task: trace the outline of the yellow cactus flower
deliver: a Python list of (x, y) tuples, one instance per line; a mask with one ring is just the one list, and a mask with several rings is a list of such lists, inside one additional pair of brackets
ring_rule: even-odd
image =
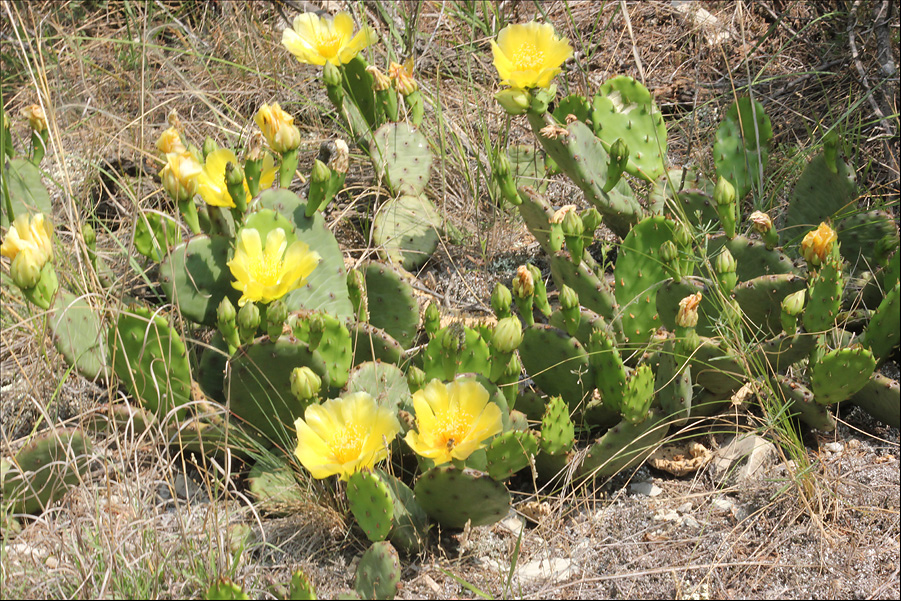
[[(232, 162), (238, 165), (237, 156), (229, 149), (219, 149), (208, 154), (202, 170), (197, 176), (198, 186), (198, 191), (205, 202), (212, 206), (233, 208), (235, 205), (228, 191), (225, 179), (225, 172), (227, 163)], [(275, 179), (277, 169), (274, 164), (274, 159), (267, 153), (264, 157), (260, 178), (260, 190), (264, 190), (270, 187)], [(244, 185), (248, 201), (251, 200), (249, 189), (245, 179)]]
[(400, 430), (400, 425), (394, 412), (385, 407), (381, 407), (367, 392), (356, 392), (340, 398), (327, 400), (321, 405), (311, 405), (306, 409), (304, 418), (298, 418), (295, 423), (298, 439), (295, 455), (314, 478), (322, 479), (335, 474), (345, 481), (355, 472), (372, 467), (387, 457), (389, 445)]
[(160, 172), (162, 184), (167, 193), (178, 203), (192, 199), (199, 189), (198, 177), (202, 171), (202, 167), (190, 152), (184, 151), (180, 153), (167, 153), (166, 158), (167, 162)]
[(320, 255), (314, 251), (310, 251), (309, 246), (301, 241), (294, 241), (289, 247), (285, 232), (282, 228), (275, 228), (268, 233), (264, 248), (258, 230), (251, 228), (245, 228), (240, 231), (233, 259), (227, 263), (236, 281), (232, 283), (234, 288), (243, 292), (237, 305), (244, 306), (247, 301), (268, 303), (305, 284), (306, 280), (321, 260)]
[(302, 63), (318, 65), (324, 65), (328, 62), (337, 66), (351, 61), (362, 50), (375, 42), (377, 38), (375, 31), (370, 26), (363, 26), (357, 34), (353, 36), (354, 22), (347, 12), (340, 12), (332, 18), (322, 18), (314, 13), (306, 13), (296, 16), (293, 22), (293, 29), (284, 29), (282, 43)]
[(160, 136), (156, 143), (156, 147), (161, 154), (166, 155), (174, 153), (180, 154), (186, 152), (187, 150), (182, 141), (179, 131), (173, 126), (165, 130)]
[(404, 439), (414, 452), (433, 461), (438, 465), (455, 460), (464, 460), (483, 445), (484, 441), (502, 432), (502, 415), (498, 405), (489, 401), (489, 392), (476, 381), (471, 379), (457, 380), (446, 385), (437, 379), (432, 381), (413, 395), (413, 402), (418, 430), (410, 430)]
[(508, 85), (514, 88), (523, 89), (538, 87), (547, 88), (553, 79), (561, 70), (562, 63), (572, 56), (573, 50), (567, 40), (558, 38), (551, 24), (540, 24), (533, 21), (525, 24), (515, 24), (509, 25), (500, 31), (496, 42), (491, 42), (494, 64), (500, 76), (502, 85)]
[(271, 105), (263, 104), (255, 116), (255, 120), (273, 151), (282, 154), (288, 151), (295, 150), (300, 144), (301, 138), (299, 130), (294, 124), (294, 117), (282, 110), (278, 102)]
[(822, 222), (816, 230), (810, 231), (804, 238), (801, 243), (802, 254), (807, 262), (814, 266), (820, 265), (831, 251), (833, 244), (837, 239), (837, 234), (827, 223)]
[(37, 264), (39, 271), (45, 263), (51, 259), (53, 254), (51, 237), (52, 239), (53, 226), (51, 222), (45, 219), (43, 214), (37, 214), (32, 218), (26, 213), (21, 213), (14, 221), (0, 247), (0, 254), (13, 260), (22, 252), (28, 253), (30, 259)]
[(404, 96), (408, 96), (418, 89), (418, 84), (413, 77), (413, 68), (414, 66), (412, 56), (402, 65), (393, 61), (390, 62), (388, 73), (390, 77), (394, 80), (396, 89)]

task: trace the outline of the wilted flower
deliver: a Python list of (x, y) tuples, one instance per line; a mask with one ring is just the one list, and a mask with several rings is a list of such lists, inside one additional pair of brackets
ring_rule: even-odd
[(828, 224), (822, 222), (817, 229), (809, 232), (804, 238), (801, 243), (802, 254), (807, 262), (814, 266), (820, 265), (831, 251), (833, 243), (837, 240), (837, 234)]
[(42, 132), (48, 128), (46, 116), (42, 108), (38, 104), (33, 104), (23, 109), (23, 115), (28, 119), (30, 127), (35, 131)]
[(418, 89), (418, 84), (413, 77), (413, 61), (411, 57), (402, 65), (393, 61), (390, 62), (388, 73), (390, 77), (394, 80), (396, 89), (404, 96), (408, 96)]
[(180, 202), (192, 199), (198, 190), (198, 176), (202, 171), (202, 167), (190, 152), (184, 151), (180, 153), (170, 153), (166, 155), (167, 162), (160, 172), (163, 187), (174, 200)]
[(503, 427), (501, 411), (497, 404), (489, 401), (489, 392), (475, 380), (458, 380), (445, 384), (435, 379), (413, 395), (413, 402), (416, 418), (417, 430), (410, 430), (405, 437), (407, 444), (419, 455), (433, 460), (438, 465), (455, 460), (464, 460), (483, 445), (484, 441), (500, 433)]
[(373, 90), (377, 92), (385, 91), (391, 88), (391, 79), (375, 65), (370, 65), (366, 67), (366, 71), (373, 77)]
[(767, 213), (759, 211), (754, 211), (750, 216), (755, 231), (764, 234), (768, 232), (773, 228), (773, 224), (772, 220)]
[(512, 281), (513, 292), (516, 297), (521, 298), (531, 296), (534, 292), (534, 279), (530, 271), (524, 265), (520, 265)]
[(679, 303), (679, 309), (676, 318), (676, 324), (680, 327), (687, 327), (692, 328), (696, 326), (698, 321), (698, 314), (697, 310), (702, 298), (702, 293), (699, 292), (683, 298)]
[(305, 284), (306, 279), (316, 267), (321, 259), (319, 254), (310, 250), (307, 244), (298, 240), (288, 246), (285, 231), (281, 228), (275, 228), (268, 233), (264, 248), (258, 230), (251, 228), (244, 228), (239, 233), (234, 258), (227, 263), (236, 281), (232, 284), (235, 289), (243, 291), (238, 303), (242, 307), (248, 301), (268, 303)]
[(298, 418), (295, 422), (298, 438), (295, 456), (314, 478), (321, 479), (335, 474), (346, 481), (352, 474), (363, 469), (371, 469), (377, 462), (387, 458), (388, 446), (401, 429), (395, 413), (385, 407), (381, 407), (367, 392), (356, 392), (340, 398), (327, 400), (321, 405), (311, 405), (306, 409), (304, 418)]
[(299, 146), (301, 139), (299, 129), (293, 124), (294, 118), (283, 110), (277, 102), (271, 105), (263, 104), (256, 115), (255, 120), (273, 151), (282, 154), (288, 151), (294, 150)]
[(526, 24), (515, 24), (509, 25), (500, 31), (496, 42), (491, 42), (495, 66), (501, 79), (501, 84), (521, 89), (537, 87), (546, 88), (560, 71), (563, 63), (572, 55), (573, 51), (567, 40), (558, 38), (552, 25), (530, 22)]
[(293, 29), (284, 29), (282, 43), (302, 63), (324, 65), (328, 62), (336, 65), (349, 63), (362, 50), (376, 41), (377, 37), (374, 30), (368, 26), (363, 26), (357, 34), (353, 36), (354, 22), (347, 12), (340, 12), (332, 18), (322, 18), (314, 13), (306, 13), (296, 16), (293, 22)]
[(162, 133), (156, 143), (156, 147), (160, 153), (166, 155), (174, 153), (179, 154), (186, 152), (187, 150), (182, 141), (179, 131), (173, 125)]
[[(199, 187), (198, 191), (206, 203), (213, 206), (232, 208), (236, 205), (229, 194), (226, 183), (226, 165), (230, 162), (238, 164), (236, 155), (229, 149), (218, 149), (208, 154), (202, 170), (197, 177)], [(266, 154), (263, 159), (259, 185), (260, 189), (265, 189), (270, 187), (274, 181), (277, 170), (271, 155)], [(248, 186), (245, 179), (244, 186), (247, 196), (247, 200), (251, 200)]]
[(44, 214), (37, 214), (33, 218), (24, 213), (16, 217), (0, 247), (0, 254), (11, 259), (10, 272), (16, 284), (24, 289), (33, 287), (39, 280), (41, 271), (46, 263), (52, 258), (52, 243), (51, 239), (53, 227), (49, 221), (44, 219)]

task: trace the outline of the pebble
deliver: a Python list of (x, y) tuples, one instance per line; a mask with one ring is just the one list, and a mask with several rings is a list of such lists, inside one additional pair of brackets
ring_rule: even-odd
[(663, 491), (660, 487), (656, 486), (652, 481), (648, 480), (649, 481), (637, 482), (630, 484), (630, 491), (635, 494), (651, 497), (660, 495)]
[(843, 443), (837, 442), (826, 443), (823, 447), (826, 451), (833, 453), (839, 453), (843, 451), (844, 447)]

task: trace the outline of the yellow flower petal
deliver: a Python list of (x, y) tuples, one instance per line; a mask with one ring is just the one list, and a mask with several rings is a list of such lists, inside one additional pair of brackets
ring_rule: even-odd
[(501, 79), (502, 84), (521, 89), (549, 86), (552, 80), (560, 71), (561, 65), (571, 56), (573, 51), (567, 40), (558, 38), (551, 25), (532, 22), (525, 24), (514, 24), (506, 27), (500, 31), (496, 42), (492, 42), (492, 52), (495, 66)]
[(349, 63), (358, 53), (376, 40), (375, 32), (371, 27), (365, 26), (354, 37), (353, 32), (354, 24), (350, 15), (345, 12), (339, 12), (334, 18), (320, 17), (314, 13), (307, 13), (297, 16), (293, 22), (293, 29), (284, 29), (282, 43), (301, 63), (323, 65), (327, 62), (337, 65)]

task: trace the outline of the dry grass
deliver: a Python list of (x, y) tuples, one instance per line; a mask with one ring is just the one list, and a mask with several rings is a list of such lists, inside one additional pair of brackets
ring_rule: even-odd
[[(778, 209), (827, 128), (839, 128), (865, 191), (861, 204), (898, 210), (897, 78), (883, 85), (881, 41), (888, 34), (891, 54), (898, 65), (898, 14), (881, 13), (883, 3), (757, 2), (700, 2), (731, 34), (730, 40), (715, 46), (682, 19), (669, 2), (430, 2), (335, 3), (376, 27), (385, 44), (368, 52), (377, 64), (413, 49), (429, 116), (424, 128), (441, 159), (428, 192), (461, 239), (444, 241), (418, 278), (449, 313), (482, 316), (494, 281), (509, 281), (516, 265), (539, 252), (515, 212), (498, 209), (488, 196), (486, 144), (534, 143), (524, 122), (507, 119), (490, 98), (496, 86), (488, 41), (504, 24), (542, 16), (572, 41), (578, 52), (560, 79), (564, 91), (590, 93), (606, 78), (623, 73), (643, 80), (668, 118), (671, 163), (711, 167), (710, 143), (722, 111), (748, 89), (766, 105), (775, 133), (767, 205)], [(460, 579), (495, 597), (599, 598), (610, 597), (898, 597), (899, 544), (898, 434), (855, 411), (830, 439), (842, 441), (848, 451), (826, 457), (818, 439), (805, 439), (811, 458), (810, 489), (794, 485), (790, 469), (744, 485), (720, 485), (707, 470), (684, 478), (664, 477), (646, 467), (582, 490), (554, 489), (542, 497), (547, 515), (523, 532), (518, 560), (513, 559), (519, 535), (499, 525), (467, 533), (442, 533), (438, 545), (404, 563), (402, 598), (472, 595)], [(334, 135), (336, 127), (316, 70), (299, 64), (280, 46), (281, 30), (306, 2), (282, 0), (247, 4), (228, 2), (16, 2), (3, 0), (0, 60), (3, 99), (10, 115), (35, 102), (51, 117), (51, 149), (44, 163), (61, 241), (76, 250), (81, 223), (91, 214), (101, 219), (99, 248), (120, 265), (119, 294), (149, 294), (130, 262), (133, 219), (140, 208), (164, 208), (152, 146), (176, 108), (189, 139), (238, 146), (253, 130), (253, 115), (261, 103), (276, 101), (294, 115), (303, 134), (299, 171), (307, 174), (322, 141)], [(335, 490), (311, 488), (311, 502), (295, 507), (287, 518), (255, 511), (227, 457), (209, 463), (168, 453), (158, 433), (97, 437), (89, 476), (56, 507), (25, 523), (22, 532), (5, 544), (0, 569), (4, 597), (196, 597), (221, 574), (243, 582), (252, 596), (264, 597), (296, 567), (305, 569), (324, 598), (350, 587), (354, 559), (364, 547), (360, 533), (350, 528)], [(0, 333), (2, 454), (11, 453), (28, 433), (54, 422), (80, 423), (97, 404), (125, 397), (123, 391), (92, 385), (68, 370), (47, 340), (41, 313), (26, 305), (8, 280), (8, 263), (3, 261)], [(347, 180), (353, 191), (326, 214), (349, 259), (356, 262), (373, 254), (364, 231), (373, 171), (356, 159)], [(575, 570), (561, 581), (507, 579), (507, 568), (542, 558), (567, 558)], [(74, 251), (63, 274), (72, 289), (100, 294), (96, 279)], [(768, 426), (744, 411), (711, 424), (717, 441), (725, 431), (766, 431)], [(658, 498), (629, 495), (627, 483), (652, 478), (664, 491)], [(560, 181), (550, 187), (554, 203), (580, 202), (573, 188)], [(680, 507), (699, 524), (696, 528), (653, 517)], [(852, 32), (868, 82), (864, 85), (847, 46)], [(254, 533), (238, 551), (236, 524), (247, 524)], [(14, 119), (13, 140), (26, 139), (25, 124)], [(875, 88), (872, 99), (888, 119), (877, 118), (865, 86)], [(713, 501), (730, 499), (731, 511)]]

